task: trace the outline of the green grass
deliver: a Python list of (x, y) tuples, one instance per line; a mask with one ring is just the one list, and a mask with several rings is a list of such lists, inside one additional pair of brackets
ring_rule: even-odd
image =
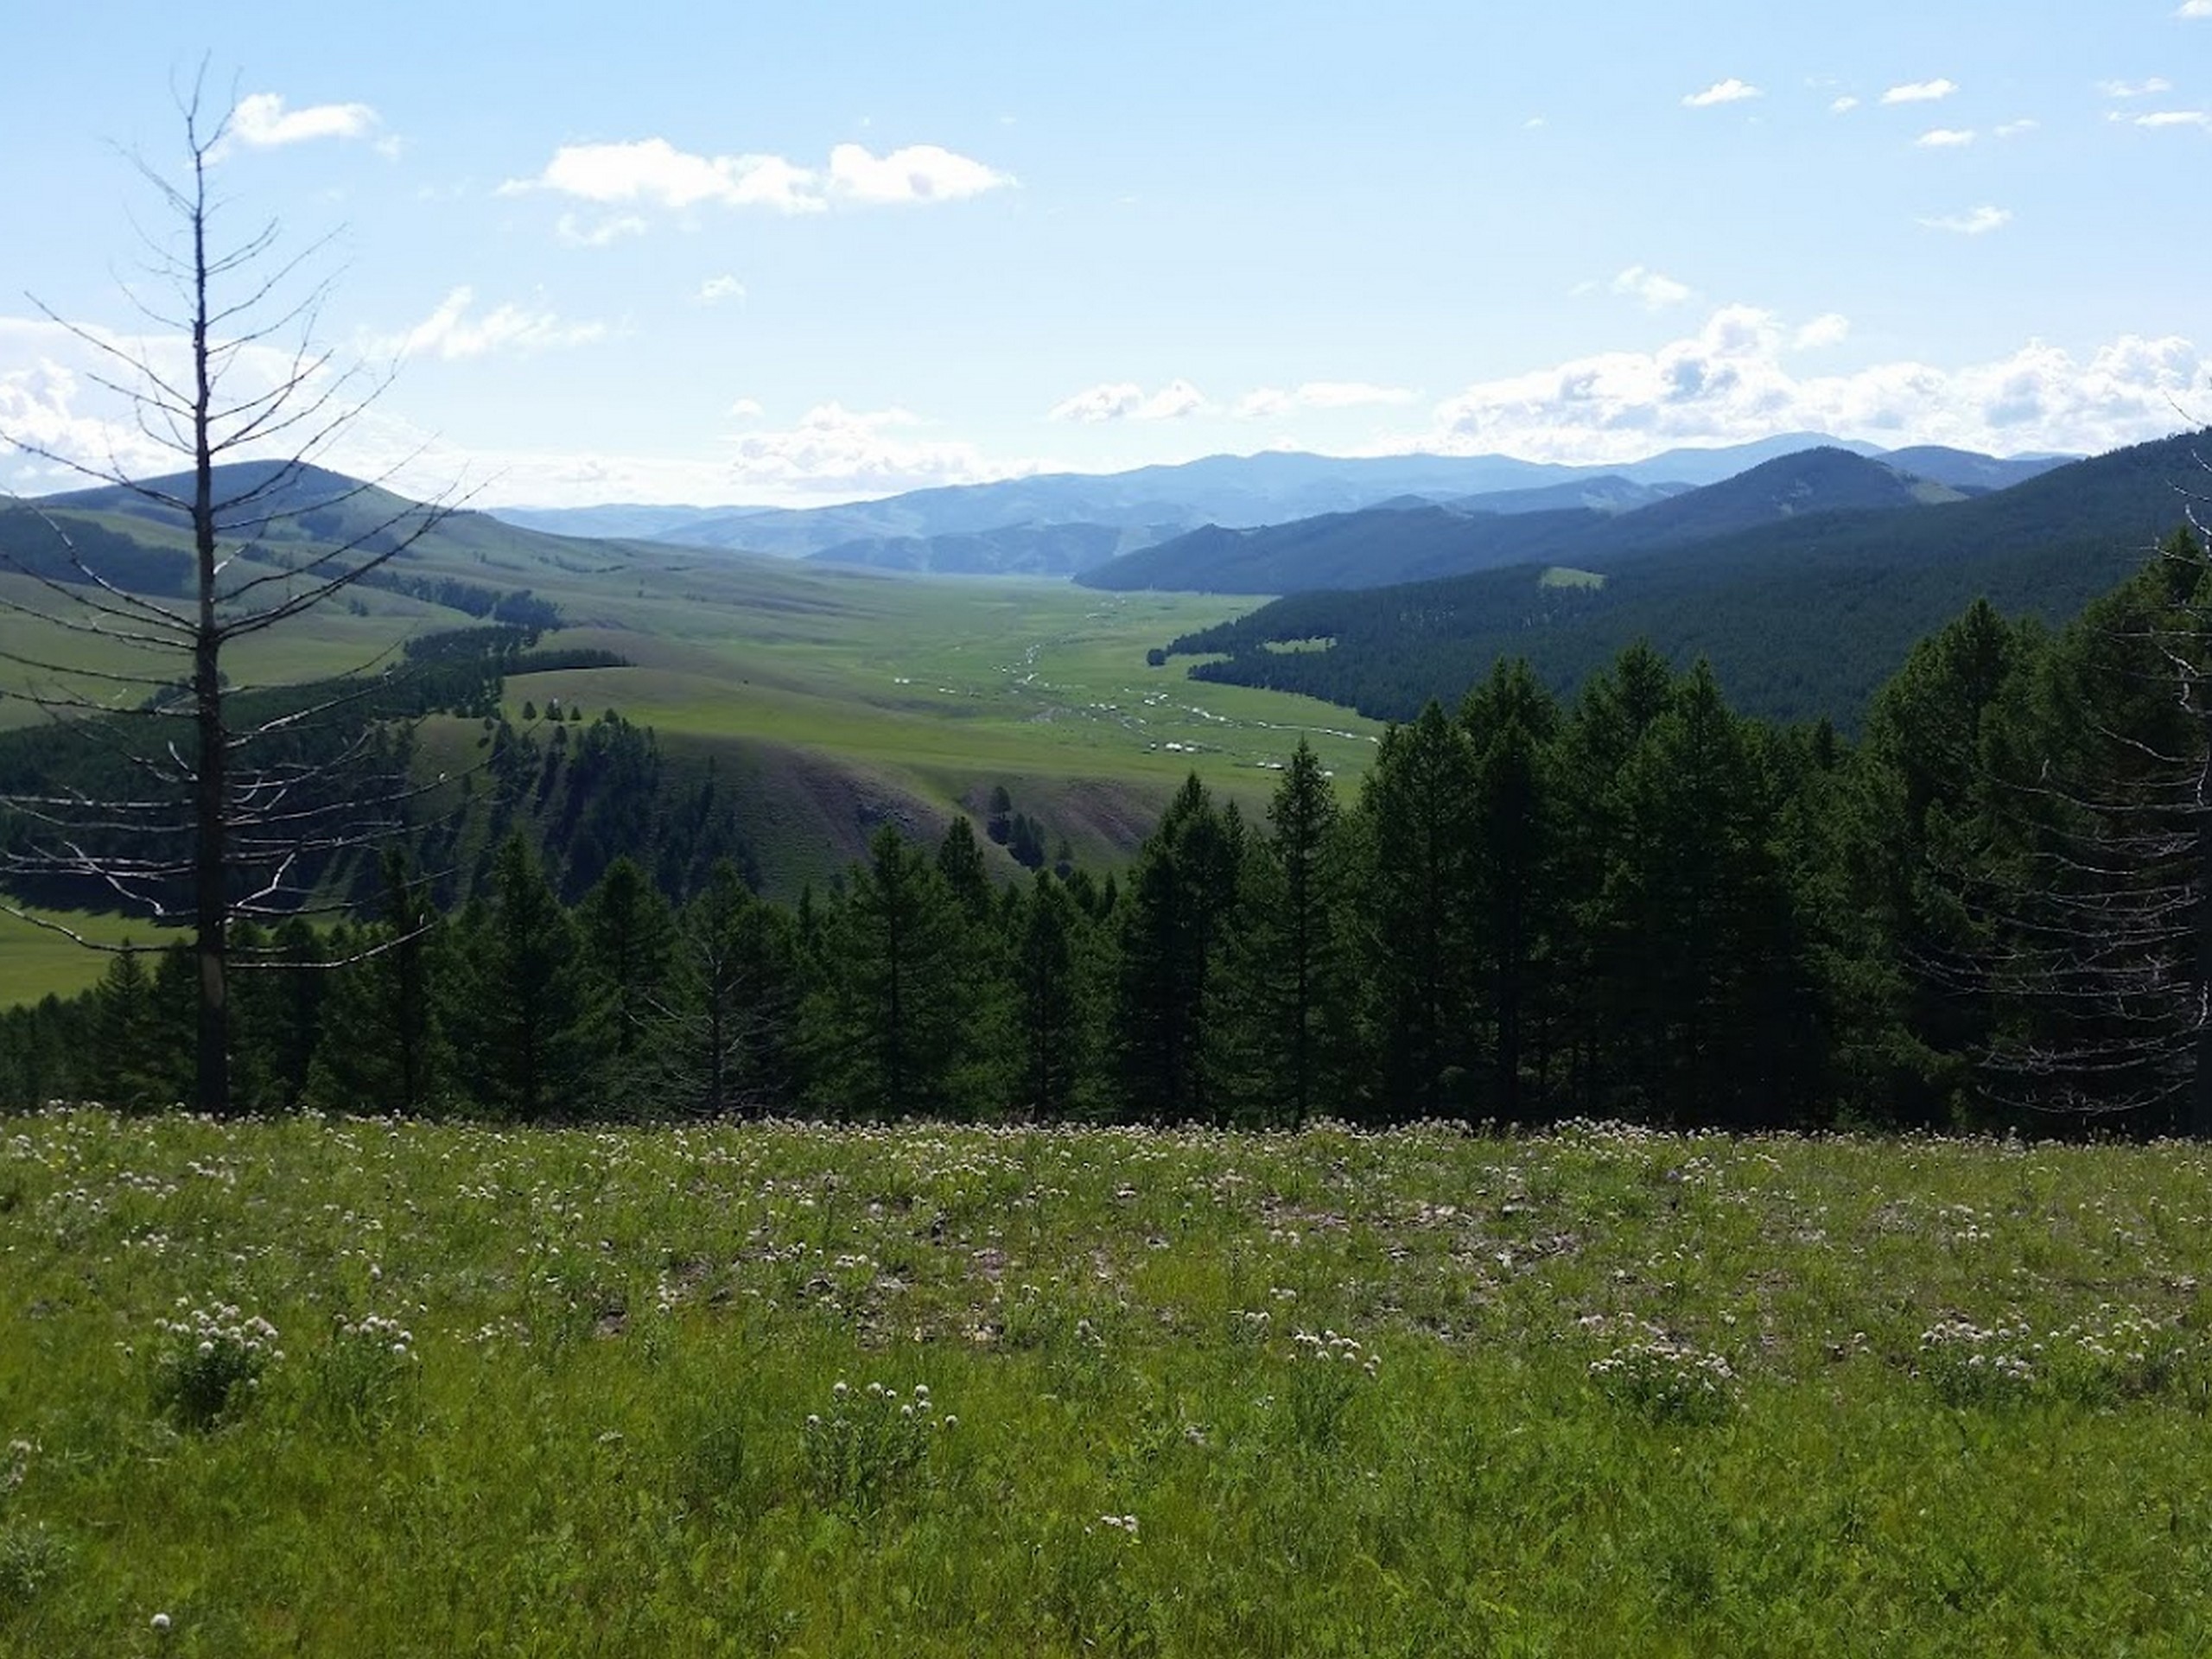
[[(108, 951), (85, 947), (64, 933), (35, 925), (10, 913), (0, 912), (0, 1007), (36, 1002), (50, 993), (66, 998), (91, 987), (102, 976), (112, 957)], [(118, 916), (41, 911), (37, 914), (100, 945), (116, 945), (127, 943), (150, 948), (164, 944), (181, 934), (143, 922)]]
[[(234, 1126), (78, 1113), (0, 1122), (0, 1649), (14, 1653), (1589, 1654), (2196, 1653), (2212, 1635), (2212, 1439), (2205, 1427), (2212, 1154), (2203, 1150), (1669, 1137), (1587, 1128), (1516, 1142), (1426, 1129), (1384, 1137), (773, 1128), (543, 1132), (316, 1120)], [(161, 1328), (228, 1304), (212, 1333)]]

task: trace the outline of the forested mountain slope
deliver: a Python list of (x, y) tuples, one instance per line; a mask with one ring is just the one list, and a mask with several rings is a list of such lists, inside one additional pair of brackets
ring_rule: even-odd
[[(2002, 492), (1916, 510), (1870, 509), (1800, 515), (1732, 535), (1683, 544), (1625, 545), (1577, 561), (1605, 578), (1601, 586), (1552, 586), (1535, 565), (1369, 591), (1294, 594), (1231, 622), (1171, 642), (1170, 653), (1226, 654), (1192, 671), (1198, 677), (1324, 696), (1378, 718), (1407, 719), (1427, 699), (1479, 677), (1499, 656), (1526, 655), (1546, 683), (1563, 692), (1640, 637), (1679, 663), (1707, 656), (1740, 708), (1768, 717), (1856, 723), (1872, 689), (1902, 661), (1912, 641), (1983, 594), (2002, 609), (2060, 621), (2126, 575), (2190, 507), (2205, 439), (2187, 434), (2058, 467)], [(1694, 494), (1628, 517), (1665, 514), (1697, 501)], [(1325, 640), (1327, 649), (1280, 649)]]

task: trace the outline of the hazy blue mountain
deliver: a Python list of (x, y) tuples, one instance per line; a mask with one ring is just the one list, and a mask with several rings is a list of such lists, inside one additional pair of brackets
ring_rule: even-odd
[(1434, 503), (1462, 512), (1516, 513), (1584, 508), (1603, 512), (1622, 512), (1649, 505), (1696, 487), (1679, 480), (1652, 483), (1641, 483), (1613, 472), (1553, 485), (1458, 497)]
[[(1623, 512), (1575, 506), (1508, 513), (1478, 510), (1497, 497), (1479, 497), (1449, 506), (1398, 511), (1371, 509), (1256, 529), (1206, 528), (1124, 556), (1077, 577), (1084, 584), (1105, 588), (1283, 594), (1324, 588), (1374, 588), (1519, 564), (1586, 565), (1632, 552), (1680, 545), (1751, 529), (1802, 514), (1852, 510), (1900, 510), (1961, 499), (1958, 491), (1902, 474), (1887, 464), (1834, 447), (1821, 447), (1768, 461), (1716, 484), (1675, 493)], [(1536, 498), (1572, 499), (1555, 486), (1513, 497), (1525, 505)]]
[[(1405, 509), (1428, 503), (1498, 514), (1586, 508), (1617, 513), (1649, 503), (1638, 491), (1669, 493), (1718, 482), (1782, 455), (1822, 446), (1878, 455), (1871, 445), (1839, 443), (1814, 434), (1790, 434), (1735, 446), (1673, 449), (1635, 463), (1601, 467), (1540, 463), (1497, 455), (1342, 458), (1291, 452), (1218, 456), (1109, 474), (1061, 474), (915, 491), (874, 501), (808, 509), (615, 506), (575, 509), (500, 509), (499, 518), (539, 531), (588, 536), (647, 536), (683, 544), (799, 557), (830, 552), (913, 569), (1068, 569), (1063, 525), (1108, 526), (1123, 533), (1123, 550), (1167, 540), (1208, 524), (1237, 529), (1276, 524), (1389, 505)], [(1947, 451), (1928, 467), (1905, 469), (1960, 487), (1990, 486), (2016, 464)], [(938, 537), (994, 537), (989, 552), (963, 543), (939, 550), (927, 545)]]
[(985, 531), (919, 537), (866, 538), (842, 543), (806, 556), (815, 562), (943, 575), (1065, 576), (1107, 562), (1128, 545), (1148, 543), (1149, 531), (1091, 523), (1043, 525), (1014, 525)]
[(1918, 476), (1966, 492), (2003, 490), (2082, 457), (2061, 454), (2024, 455), (2003, 459), (1942, 446), (1914, 446), (1889, 453), (1883, 457), (1889, 464)]
[(685, 528), (699, 520), (727, 517), (728, 508), (640, 504), (611, 504), (575, 508), (500, 507), (488, 510), (492, 517), (518, 527), (565, 536), (683, 541)]

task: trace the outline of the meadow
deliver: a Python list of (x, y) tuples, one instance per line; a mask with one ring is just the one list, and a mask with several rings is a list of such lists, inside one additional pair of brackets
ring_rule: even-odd
[(2198, 1653), (2212, 1637), (2212, 1363), (2201, 1287), (2212, 1274), (2212, 1155), (2201, 1147), (1677, 1136), (1583, 1124), (1522, 1140), (1425, 1127), (1384, 1135), (751, 1125), (545, 1131), (315, 1117), (235, 1124), (79, 1109), (0, 1121), (0, 1652), (50, 1654), (1558, 1654)]

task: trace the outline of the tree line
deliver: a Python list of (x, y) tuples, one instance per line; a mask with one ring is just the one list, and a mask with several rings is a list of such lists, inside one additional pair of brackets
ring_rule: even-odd
[[(1001, 886), (967, 817), (926, 845), (886, 828), (842, 880), (787, 906), (762, 900), (729, 860), (704, 869), (679, 903), (639, 858), (618, 851), (567, 904), (528, 837), (507, 837), (467, 905), (444, 914), (400, 855), (386, 858), (376, 912), (324, 933), (296, 922), (242, 942), (276, 970), (240, 976), (234, 1060), (240, 1107), (480, 1114), (515, 1121), (746, 1112), (1024, 1120), (1109, 1119), (1294, 1128), (1319, 1115), (1376, 1125), (1423, 1117), (1525, 1125), (1575, 1115), (1724, 1128), (2095, 1126), (2128, 1132), (2208, 1131), (2205, 994), (2212, 985), (2212, 581), (2200, 543), (2183, 531), (2138, 575), (2056, 632), (1977, 603), (1921, 645), (1875, 698), (1855, 746), (1824, 725), (1782, 727), (1732, 712), (1713, 673), (1633, 645), (1563, 702), (1522, 662), (1501, 663), (1460, 702), (1392, 728), (1349, 804), (1302, 743), (1258, 818), (1189, 779), (1122, 871), (1044, 867)], [(193, 963), (177, 952), (118, 957), (96, 989), (0, 1020), (0, 1090), (14, 1103), (79, 1096), (152, 1108), (189, 1095)]]

